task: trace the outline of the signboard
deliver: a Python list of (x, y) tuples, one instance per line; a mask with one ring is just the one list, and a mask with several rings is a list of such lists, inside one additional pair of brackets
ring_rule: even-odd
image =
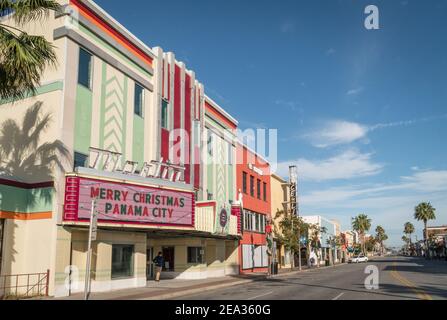
[(96, 198), (96, 210), (98, 214), (97, 220), (105, 222), (126, 223), (135, 223), (161, 225), (193, 226), (194, 196), (192, 192), (175, 191), (163, 189), (89, 179), (80, 177), (67, 177), (65, 200), (65, 211), (64, 216), (65, 220), (84, 221), (89, 221), (91, 213), (91, 201)]
[(230, 215), (226, 207), (222, 206), (216, 213), (215, 226), (215, 233), (218, 234), (224, 235), (228, 234), (229, 230)]

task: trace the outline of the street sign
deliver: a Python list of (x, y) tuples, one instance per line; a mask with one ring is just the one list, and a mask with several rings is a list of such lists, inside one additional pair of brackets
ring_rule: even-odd
[(98, 212), (97, 210), (93, 210), (91, 218), (91, 238), (90, 236), (91, 241), (96, 241), (97, 237), (97, 230), (98, 216)]

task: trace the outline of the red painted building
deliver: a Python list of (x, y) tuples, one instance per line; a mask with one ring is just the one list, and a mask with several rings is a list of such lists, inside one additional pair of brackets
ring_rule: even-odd
[(242, 236), (239, 247), (239, 260), (241, 273), (259, 272), (268, 272), (267, 239), (266, 228), (270, 217), (271, 205), (270, 201), (271, 197), (270, 192), (270, 165), (265, 159), (244, 145), (238, 143), (237, 148), (237, 189), (242, 195)]

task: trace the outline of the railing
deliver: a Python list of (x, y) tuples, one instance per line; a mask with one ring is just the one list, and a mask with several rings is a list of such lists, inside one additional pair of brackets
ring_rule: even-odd
[(49, 284), (49, 270), (45, 273), (20, 274), (12, 275), (0, 275), (0, 299), (4, 299), (9, 297), (22, 298), (28, 298), (38, 296), (48, 296)]

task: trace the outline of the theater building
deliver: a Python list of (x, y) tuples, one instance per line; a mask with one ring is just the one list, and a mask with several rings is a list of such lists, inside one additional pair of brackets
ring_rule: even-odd
[(267, 241), (266, 226), (271, 223), (270, 166), (268, 162), (258, 154), (243, 144), (237, 143), (237, 189), (242, 195), (241, 208), (242, 206), (242, 238), (239, 245), (239, 253), (240, 273), (263, 272), (267, 272), (269, 260), (267, 252)]
[[(161, 250), (165, 259), (163, 277), (188, 279), (214, 277), (238, 273), (238, 242), (241, 236), (241, 215), (234, 205), (236, 185), (236, 158), (235, 133), (238, 122), (206, 95), (204, 87), (190, 70), (171, 53), (145, 45), (92, 1), (61, 0), (66, 14), (51, 15), (45, 25), (29, 24), (30, 33), (43, 34), (56, 48), (58, 66), (45, 71), (42, 82), (35, 95), (14, 102), (2, 100), (0, 126), (7, 121), (16, 124), (25, 133), (35, 133), (35, 141), (19, 141), (29, 144), (27, 159), (14, 160), (13, 153), (20, 154), (21, 150), (12, 150), (9, 162), (1, 163), (0, 196), (1, 274), (38, 273), (49, 271), (49, 295), (63, 296), (82, 291), (86, 270), (89, 219), (93, 209), (98, 215), (97, 239), (92, 242), (91, 285), (93, 292), (145, 286), (153, 276), (152, 258)], [(51, 118), (47, 125), (39, 127), (47, 116)], [(6, 16), (5, 23), (12, 23)]]

